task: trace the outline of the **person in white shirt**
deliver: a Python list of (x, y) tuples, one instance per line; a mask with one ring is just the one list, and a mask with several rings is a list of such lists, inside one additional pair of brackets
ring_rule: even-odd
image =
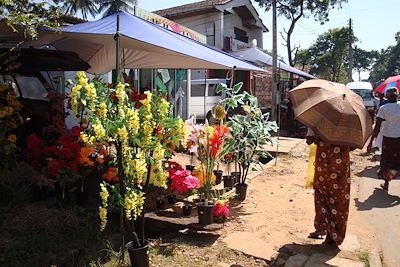
[[(388, 190), (389, 182), (400, 174), (400, 102), (397, 101), (399, 92), (396, 87), (387, 88), (385, 95), (388, 101), (385, 105), (381, 106), (378, 112), (376, 123), (368, 148), (369, 151), (372, 146), (373, 140), (377, 137), (381, 130), (383, 135), (382, 146), (382, 151), (380, 165), (380, 169), (377, 176), (385, 181), (381, 186), (383, 189)], [(382, 122), (386, 125), (381, 129)]]

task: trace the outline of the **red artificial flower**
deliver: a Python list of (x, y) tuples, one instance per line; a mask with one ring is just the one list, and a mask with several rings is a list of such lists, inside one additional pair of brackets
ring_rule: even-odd
[(224, 140), (224, 137), (228, 135), (229, 133), (229, 128), (223, 125), (219, 125), (215, 126), (214, 130), (211, 135), (209, 139), (209, 144), (211, 147), (210, 152), (210, 156), (214, 158), (215, 158), (219, 151)]
[(82, 132), (82, 128), (78, 126), (74, 126), (71, 130), (72, 135), (75, 137), (79, 137), (81, 132)]
[(174, 161), (168, 161), (168, 166), (167, 170), (168, 172), (170, 177), (178, 170), (184, 170), (182, 166), (178, 163)]

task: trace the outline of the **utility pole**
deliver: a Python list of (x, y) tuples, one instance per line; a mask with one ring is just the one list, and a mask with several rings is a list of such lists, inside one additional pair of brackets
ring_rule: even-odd
[(272, 99), (271, 100), (271, 119), (276, 121), (277, 119), (277, 83), (278, 85), (277, 76), (277, 21), (276, 4), (276, 0), (272, 1), (273, 20), (272, 27), (273, 27), (272, 32), (273, 36), (272, 53), (273, 62), (272, 63), (272, 70), (271, 95)]
[(353, 33), (352, 24), (352, 20), (350, 17), (349, 22), (349, 37), (348, 35), (349, 41), (349, 65), (347, 71), (348, 81), (351, 82), (353, 81), (352, 77), (353, 63)]

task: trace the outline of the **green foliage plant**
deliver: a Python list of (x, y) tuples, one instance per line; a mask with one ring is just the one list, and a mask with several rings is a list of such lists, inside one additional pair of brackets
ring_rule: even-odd
[(238, 182), (245, 185), (249, 169), (253, 166), (262, 166), (258, 158), (270, 156), (265, 145), (277, 143), (275, 138), (271, 136), (271, 131), (277, 131), (278, 128), (275, 121), (269, 121), (269, 113), (262, 113), (258, 103), (258, 99), (254, 96), (245, 91), (239, 93), (243, 83), (239, 83), (230, 88), (220, 83), (217, 88), (217, 92), (226, 91), (227, 97), (219, 102), (228, 110), (241, 110), (227, 119), (227, 125), (231, 130), (230, 132), (233, 138), (227, 140), (227, 145), (233, 149), (232, 152), (234, 154), (239, 167), (240, 177)]

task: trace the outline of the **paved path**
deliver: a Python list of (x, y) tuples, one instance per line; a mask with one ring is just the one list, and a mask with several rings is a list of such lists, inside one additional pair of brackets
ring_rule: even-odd
[(355, 198), (355, 203), (359, 211), (375, 229), (378, 236), (382, 251), (384, 264), (388, 267), (396, 267), (400, 266), (400, 198), (400, 180), (393, 180), (390, 184), (389, 191), (382, 190), (379, 185), (383, 182), (377, 179), (376, 172), (379, 164), (376, 160), (376, 165), (372, 164), (372, 168), (367, 169), (355, 175), (360, 177), (359, 199)]

